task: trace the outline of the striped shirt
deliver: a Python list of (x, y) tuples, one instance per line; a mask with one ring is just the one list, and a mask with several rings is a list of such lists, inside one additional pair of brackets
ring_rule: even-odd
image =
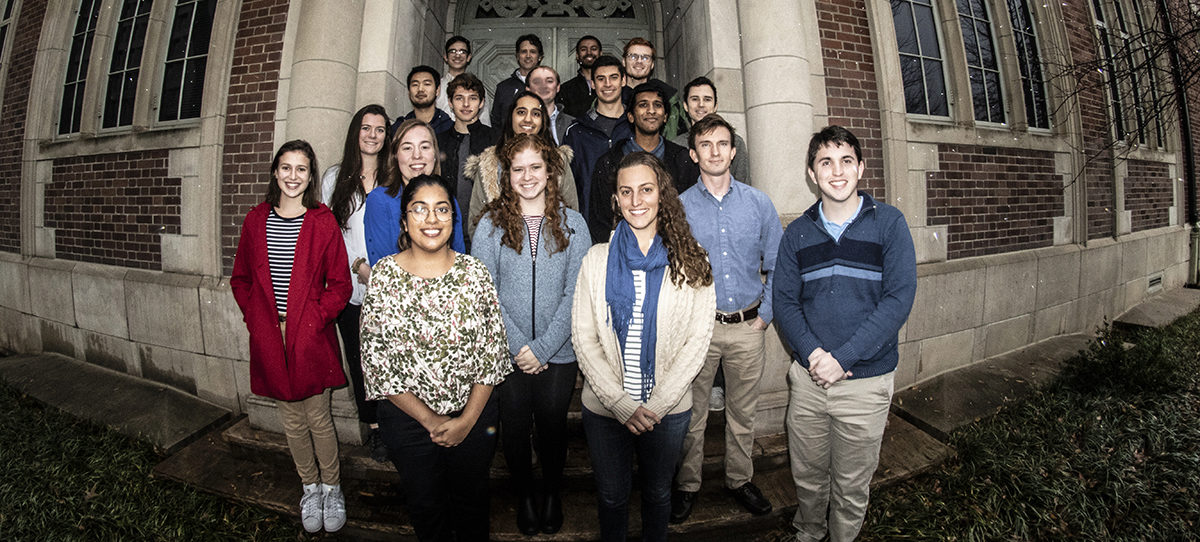
[(540, 227), (542, 222), (543, 216), (523, 215), (524, 220), (526, 225), (531, 248), (531, 259), (536, 260), (539, 237), (540, 231)]
[(303, 222), (304, 214), (291, 218), (285, 218), (280, 216), (272, 209), (267, 219), (266, 226), (266, 234), (269, 266), (276, 303), (277, 312), (286, 313), (288, 291), (294, 259), (296, 245)]
[(644, 270), (632, 270), (633, 279), (635, 290), (635, 297), (631, 320), (628, 331), (623, 354), (623, 388), (636, 401), (643, 402), (648, 400), (648, 396), (643, 396), (643, 376), (641, 370), (641, 354), (643, 323), (643, 306), (646, 294), (646, 274)]

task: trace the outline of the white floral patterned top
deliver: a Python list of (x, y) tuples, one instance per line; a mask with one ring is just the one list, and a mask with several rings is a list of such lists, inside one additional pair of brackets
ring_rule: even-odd
[(361, 323), (361, 350), (367, 400), (383, 399), (388, 395), (411, 393), (440, 415), (450, 414), (465, 407), (473, 384), (498, 385), (512, 369), (503, 322), (493, 281), (485, 265), (474, 257), (457, 253), (454, 263), (446, 273), (436, 278), (422, 278), (407, 272), (390, 257), (382, 259), (373, 267), (363, 305)]

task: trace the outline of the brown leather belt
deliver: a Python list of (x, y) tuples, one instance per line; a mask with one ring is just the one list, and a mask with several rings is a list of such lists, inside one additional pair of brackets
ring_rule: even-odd
[(735, 324), (754, 319), (758, 314), (758, 305), (756, 304), (755, 306), (735, 313), (726, 313), (716, 312), (716, 321), (725, 324)]

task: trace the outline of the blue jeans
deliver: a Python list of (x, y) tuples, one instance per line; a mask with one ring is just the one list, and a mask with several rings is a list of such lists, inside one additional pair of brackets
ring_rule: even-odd
[(639, 435), (632, 434), (625, 425), (612, 418), (594, 413), (583, 408), (583, 424), (596, 481), (601, 541), (625, 541), (628, 527), (628, 507), (633, 475), (633, 452), (637, 454), (638, 468), (642, 482), (642, 541), (647, 542), (666, 541), (670, 506), (672, 481), (690, 419), (690, 411), (666, 416), (652, 431)]

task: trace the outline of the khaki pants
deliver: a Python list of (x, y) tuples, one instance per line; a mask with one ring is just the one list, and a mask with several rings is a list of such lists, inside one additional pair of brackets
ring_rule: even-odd
[(798, 506), (792, 525), (798, 529), (796, 540), (818, 541), (828, 532), (831, 542), (851, 541), (856, 537), (862, 525), (869, 498), (869, 484), (878, 464), (879, 453), (892, 396), (894, 373), (869, 378), (840, 381), (826, 390), (813, 382), (804, 368), (793, 360), (789, 373), (789, 401), (786, 419), (791, 469), (797, 490)]
[(693, 401), (690, 424), (684, 441), (682, 462), (677, 477), (678, 490), (693, 492), (700, 490), (703, 461), (704, 434), (708, 416), (709, 399), (717, 368), (723, 361), (725, 378), (726, 422), (725, 449), (725, 483), (728, 488), (737, 488), (750, 481), (753, 476), (752, 454), (754, 434), (754, 422), (758, 401), (757, 387), (764, 367), (764, 332), (752, 328), (748, 323), (726, 324), (717, 322), (715, 326), (704, 366), (691, 385)]
[[(331, 389), (326, 388), (323, 393), (297, 401), (276, 401), (289, 449), (302, 483), (309, 484), (320, 482), (331, 485), (340, 484), (340, 468), (338, 456), (338, 442), (331, 414)], [(281, 322), (281, 331), (286, 335), (285, 325)]]

